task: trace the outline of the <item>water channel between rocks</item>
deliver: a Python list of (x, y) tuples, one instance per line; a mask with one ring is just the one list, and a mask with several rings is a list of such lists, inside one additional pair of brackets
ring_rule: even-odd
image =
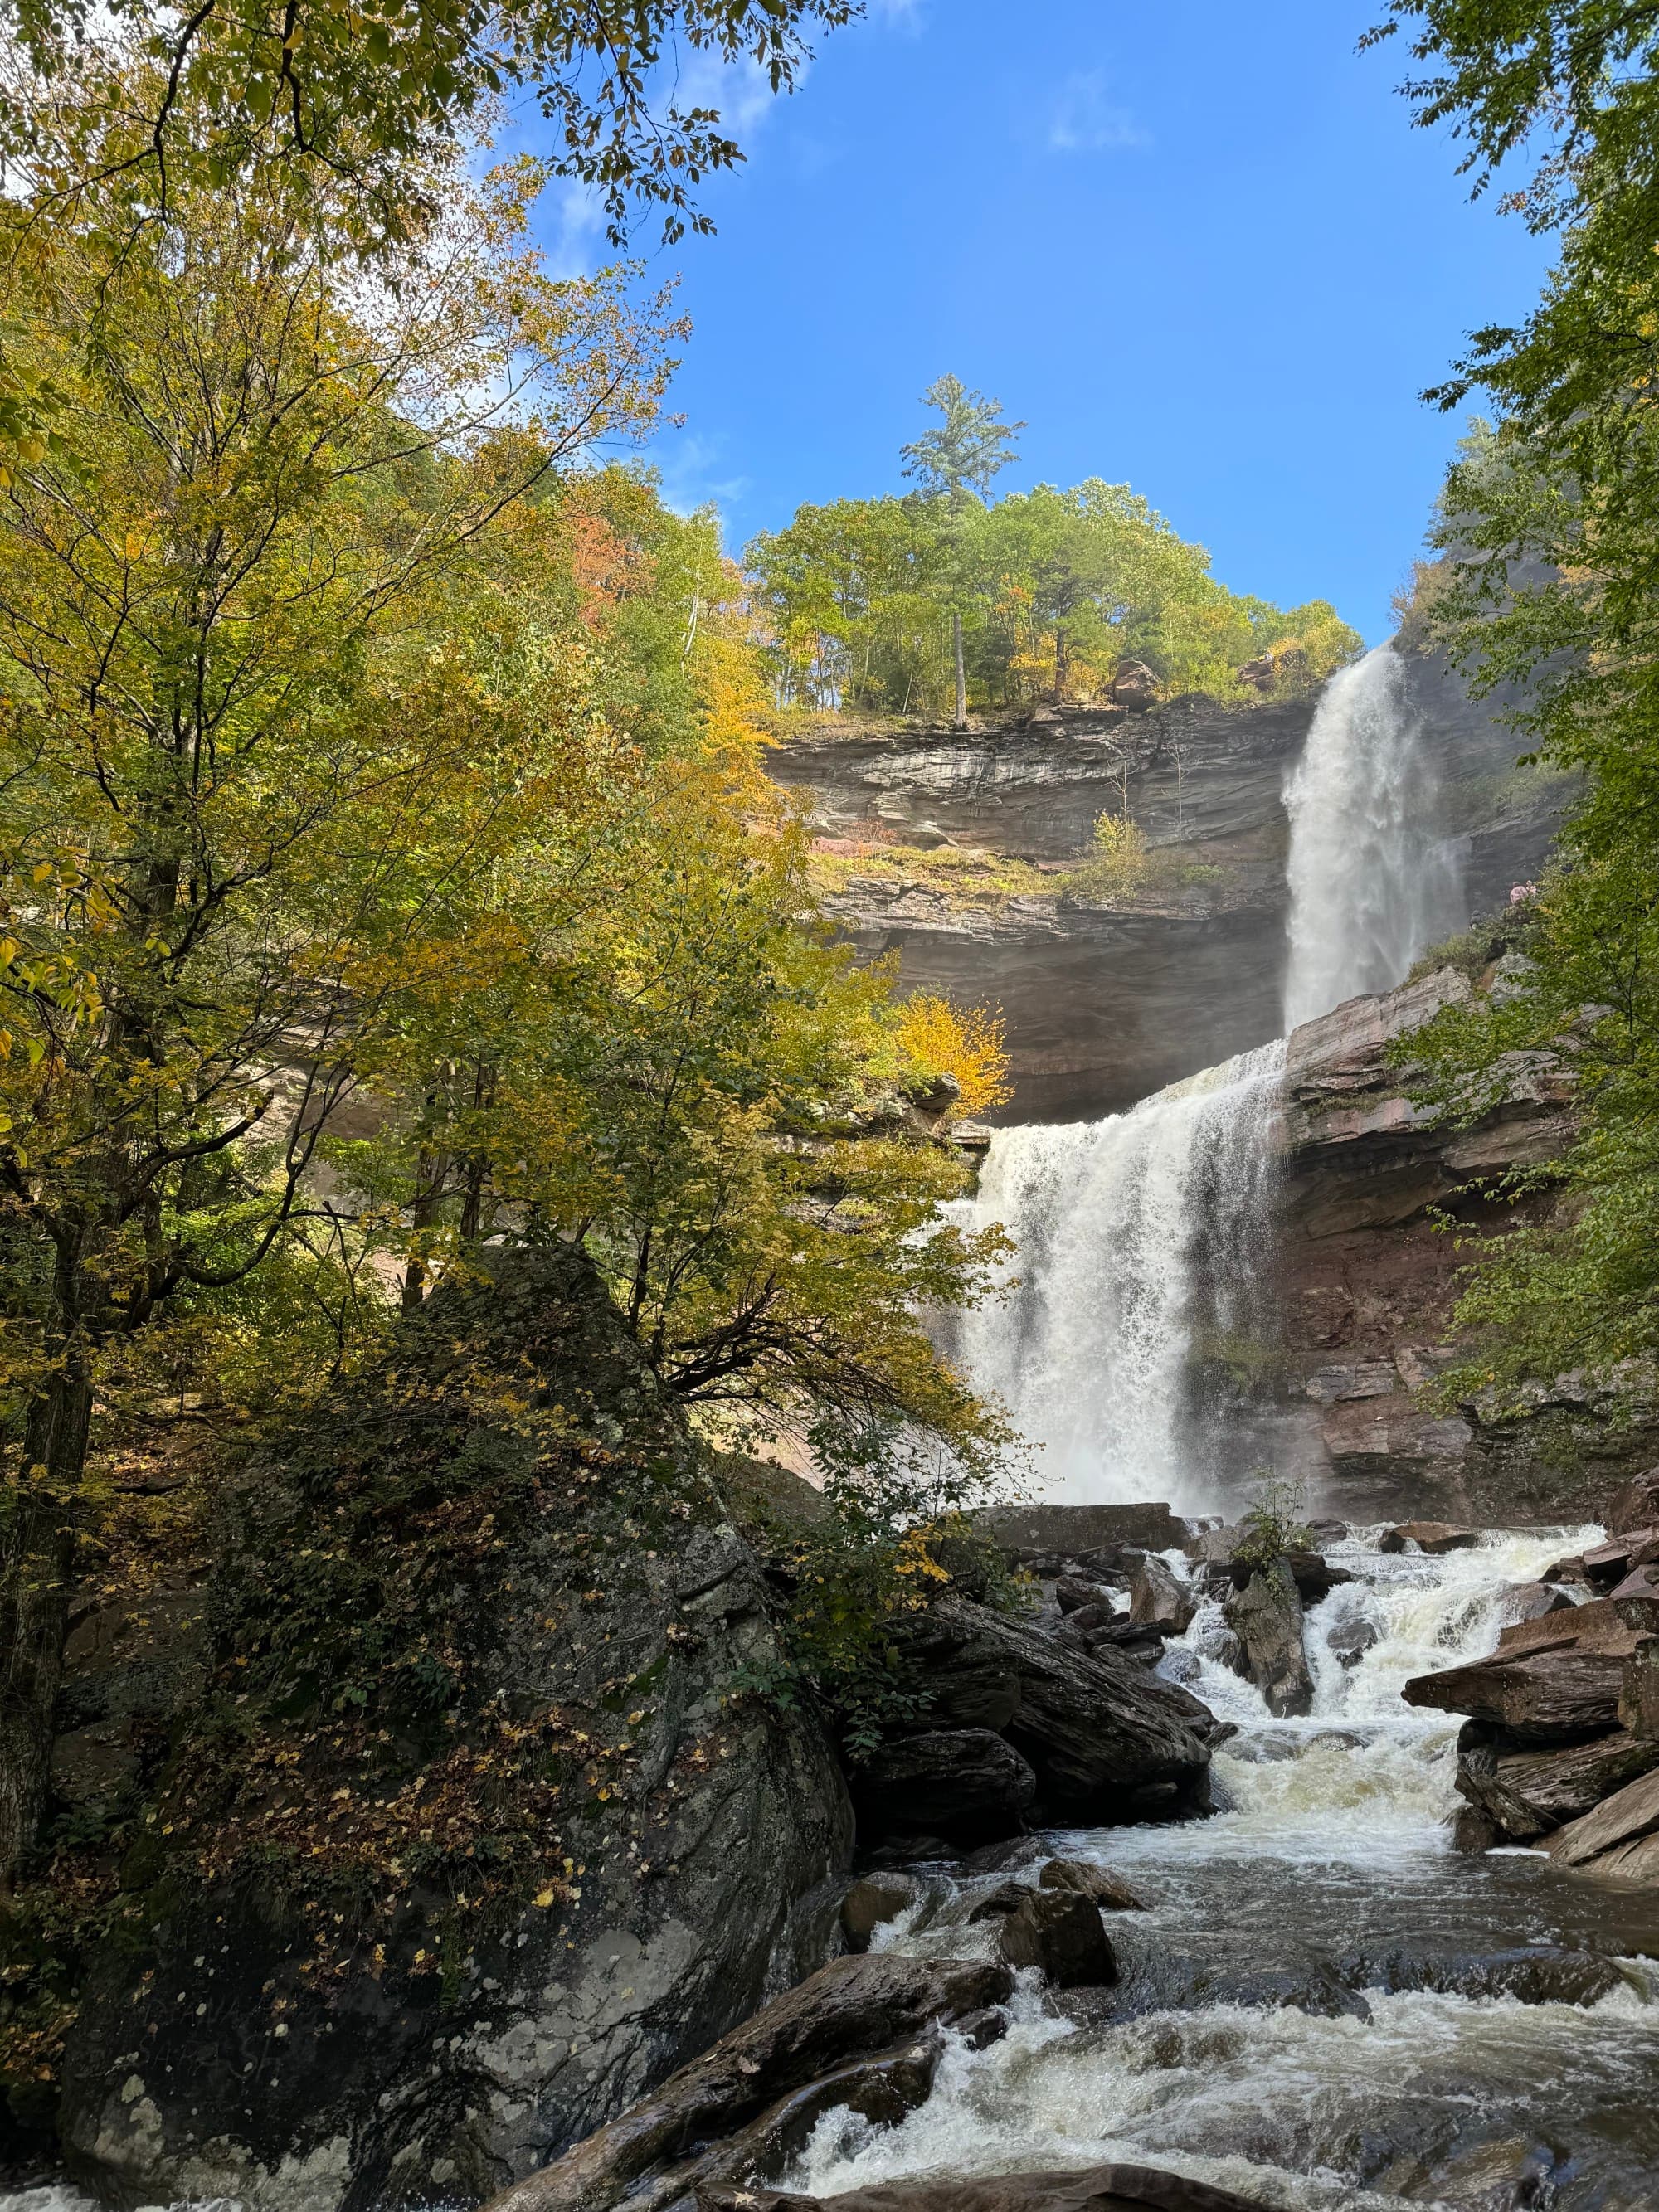
[[(981, 2051), (954, 2042), (927, 2103), (896, 2128), (829, 2114), (784, 2185), (821, 2197), (901, 2176), (1081, 2168), (1109, 2157), (1138, 2158), (1222, 2185), (1283, 2212), (1325, 2208), (1539, 2206), (1557, 2212), (1649, 2212), (1659, 2201), (1659, 1895), (1568, 1875), (1534, 1851), (1459, 1857), (1449, 1842), (1457, 1721), (1406, 1707), (1398, 1692), (1408, 1677), (1481, 1655), (1496, 1645), (1504, 1590), (1585, 1539), (1584, 1530), (1488, 1535), (1479, 1548), (1438, 1557), (1380, 1554), (1360, 1531), (1329, 1555), (1357, 1575), (1307, 1616), (1315, 1709), (1303, 1720), (1273, 1721), (1255, 1691), (1211, 1656), (1222, 1624), (1211, 1600), (1160, 1663), (1240, 1729), (1214, 1761), (1219, 1814), (1203, 1822), (1054, 1834), (1028, 1846), (1016, 1864), (1061, 1851), (1120, 1870), (1151, 1910), (1107, 1916), (1123, 1977), (1115, 1990), (1054, 2001), (1022, 1990), (1006, 2037)], [(973, 1906), (1006, 1872), (968, 1878), (938, 1867), (924, 1902), (878, 1938), (896, 1950), (937, 1955), (990, 1951), (995, 1923), (966, 1924)], [(1328, 1649), (1328, 1633), (1359, 1612), (1379, 1637), (1349, 1672)]]

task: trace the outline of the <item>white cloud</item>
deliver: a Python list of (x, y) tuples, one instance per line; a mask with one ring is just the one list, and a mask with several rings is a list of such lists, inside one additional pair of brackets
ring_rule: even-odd
[(1104, 71), (1074, 72), (1068, 79), (1051, 118), (1047, 141), (1052, 150), (1063, 153), (1085, 153), (1131, 149), (1148, 145), (1151, 138), (1128, 110), (1111, 101)]

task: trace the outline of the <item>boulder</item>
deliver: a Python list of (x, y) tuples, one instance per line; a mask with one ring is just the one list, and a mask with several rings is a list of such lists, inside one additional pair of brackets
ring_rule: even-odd
[(1145, 1903), (1121, 1878), (1109, 1869), (1090, 1862), (1066, 1859), (1051, 1859), (1043, 1864), (1038, 1875), (1041, 1887), (1075, 1891), (1089, 1898), (1099, 1909), (1109, 1911), (1146, 1911)]
[(1547, 1845), (1551, 1857), (1569, 1867), (1584, 1865), (1618, 1848), (1650, 1836), (1659, 1830), (1659, 1771), (1650, 1771), (1603, 1800), (1590, 1811), (1561, 1828)]
[(1381, 1639), (1382, 1630), (1375, 1621), (1364, 1615), (1355, 1615), (1331, 1624), (1326, 1632), (1326, 1646), (1346, 1669), (1356, 1667), (1367, 1651), (1374, 1648)]
[(1106, 1588), (1097, 1582), (1070, 1574), (1056, 1579), (1055, 1600), (1062, 1613), (1072, 1614), (1082, 1609), (1091, 1609), (1103, 1604), (1111, 1611), (1109, 1596)]
[(1626, 1652), (1566, 1644), (1511, 1658), (1502, 1654), (1410, 1680), (1401, 1692), (1407, 1703), (1485, 1720), (1528, 1742), (1545, 1742), (1605, 1732), (1616, 1725)]
[[(760, 1564), (728, 1516), (706, 1452), (635, 1346), (585, 1255), (559, 1243), (486, 1255), (488, 1273), (436, 1290), (365, 1371), (342, 1380), (301, 1426), (252, 1455), (229, 1490), (211, 1600), (222, 1674), (179, 1732), (114, 1916), (120, 1937), (95, 1959), (65, 2050), (61, 2129), (70, 2157), (111, 2201), (241, 2200), (328, 2212), (334, 2205), (480, 2197), (603, 2124), (828, 1955), (851, 1849), (851, 1815), (831, 1747), (811, 1713), (730, 1695), (733, 1680), (771, 1674), (782, 1663)], [(349, 1704), (316, 1700), (318, 1675), (372, 1701), (361, 1727)], [(443, 1709), (422, 1667), (444, 1654)], [(471, 1823), (500, 1857), (467, 1856)], [(272, 1859), (306, 1869), (303, 1881), (273, 1881)]]
[[(858, 2188), (830, 2200), (836, 2212), (1260, 2212), (1259, 2203), (1229, 2191), (1138, 2165), (1114, 2162), (1083, 2172), (968, 2178), (939, 2177)], [(823, 2198), (787, 2195), (765, 2188), (742, 2191), (717, 2187), (698, 2197), (698, 2212), (823, 2212)]]
[(1526, 1746), (1480, 1722), (1469, 1722), (1459, 1737), (1456, 1787), (1510, 1841), (1526, 1843), (1590, 1810), (1599, 1801), (1659, 1764), (1659, 1742), (1648, 1743), (1620, 1727), (1578, 1744), (1545, 1749)]
[(1659, 1563), (1644, 1563), (1635, 1566), (1620, 1579), (1614, 1583), (1608, 1594), (1610, 1601), (1615, 1604), (1634, 1599), (1659, 1600)]
[(1634, 1478), (1616, 1492), (1605, 1509), (1604, 1522), (1609, 1534), (1619, 1535), (1639, 1528), (1659, 1527), (1659, 1467)]
[(1162, 1683), (1113, 1648), (1084, 1651), (1052, 1630), (951, 1596), (902, 1625), (902, 1646), (931, 1685), (935, 1715), (956, 1710), (956, 1683), (1009, 1678), (1014, 1685), (1013, 1708), (1003, 1732), (1036, 1774), (1038, 1794), (1032, 1817), (1108, 1824), (1200, 1800), (1207, 1775), (1209, 1747), (1200, 1729), (1216, 1725), (1205, 1707), (1176, 1686)]
[(1099, 1909), (1091, 1898), (1075, 1890), (1050, 1888), (1028, 1891), (1016, 1908), (1004, 1917), (999, 1947), (1000, 1960), (1012, 1968), (1036, 1967), (1054, 1987), (1101, 1986), (1115, 1983), (1118, 1978), (1115, 1957), (1103, 1925)]
[(1442, 1522), (1419, 1521), (1395, 1525), (1385, 1532), (1376, 1547), (1382, 1553), (1402, 1553), (1413, 1545), (1419, 1552), (1437, 1556), (1462, 1549), (1473, 1548), (1480, 1542), (1480, 1530)]
[(1191, 1591), (1178, 1580), (1165, 1561), (1152, 1553), (1144, 1559), (1130, 1577), (1130, 1622), (1152, 1626), (1168, 1635), (1182, 1635), (1190, 1625), (1196, 1607)]
[(929, 1731), (885, 1743), (854, 1768), (850, 1784), (861, 1841), (866, 1845), (893, 1836), (927, 1834), (969, 1848), (1019, 1832), (1036, 1791), (1036, 1778), (1024, 1758), (1003, 1737), (986, 1728)]
[(895, 1919), (915, 1903), (921, 1893), (921, 1885), (910, 1875), (896, 1869), (866, 1875), (850, 1886), (841, 1905), (841, 1924), (849, 1951), (859, 1953), (867, 1950), (875, 1929)]
[(1126, 661), (1121, 663), (1114, 677), (1109, 693), (1111, 702), (1133, 713), (1147, 711), (1158, 704), (1158, 678), (1151, 667), (1142, 661)]
[(1499, 1600), (1499, 1619), (1504, 1626), (1517, 1626), (1563, 1611), (1573, 1610), (1573, 1601), (1559, 1589), (1544, 1581), (1510, 1585)]
[(1303, 1640), (1303, 1608), (1288, 1559), (1281, 1557), (1254, 1572), (1244, 1589), (1227, 1601), (1224, 1609), (1227, 1624), (1239, 1638), (1247, 1678), (1254, 1681), (1275, 1718), (1306, 1714), (1312, 1708), (1313, 1687)]
[[(786, 2099), (856, 2058), (881, 2053), (931, 2027), (963, 2019), (1006, 1997), (1012, 1983), (1007, 1968), (995, 1962), (919, 1960), (884, 1954), (836, 1960), (768, 2006), (661, 2084), (653, 2093), (552, 2163), (492, 2199), (491, 2212), (602, 2212), (640, 2193), (641, 2178), (678, 2166), (695, 2151), (706, 2164), (712, 2149), (760, 2119)], [(684, 2187), (695, 2186), (696, 2171), (684, 2174)]]
[(1466, 1802), (1457, 1809), (1451, 1820), (1452, 1848), (1459, 1853), (1470, 1856), (1482, 1854), (1504, 1841), (1504, 1832), (1477, 1806)]
[(1355, 1582), (1354, 1571), (1330, 1563), (1319, 1551), (1296, 1550), (1284, 1555), (1287, 1559), (1297, 1588), (1304, 1607), (1319, 1603), (1335, 1588)]

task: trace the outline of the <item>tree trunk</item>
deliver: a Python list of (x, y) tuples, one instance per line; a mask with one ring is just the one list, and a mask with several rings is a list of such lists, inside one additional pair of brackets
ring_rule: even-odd
[(959, 611), (952, 611), (955, 674), (955, 711), (954, 729), (963, 732), (967, 727), (967, 703), (963, 652), (962, 617)]
[(21, 1861), (35, 1838), (47, 1793), (55, 1707), (62, 1680), (76, 1531), (76, 1512), (88, 1446), (92, 1401), (91, 1380), (78, 1345), (70, 1346), (63, 1367), (28, 1410), (20, 1468), (0, 1543), (0, 1885), (9, 1893)]
[(1064, 629), (1057, 625), (1055, 633), (1054, 705), (1058, 708), (1064, 703), (1064, 688), (1066, 663)]

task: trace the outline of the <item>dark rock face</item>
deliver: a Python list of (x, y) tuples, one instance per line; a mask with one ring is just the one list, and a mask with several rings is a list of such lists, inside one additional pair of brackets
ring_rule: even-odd
[(1131, 1546), (1142, 1550), (1160, 1551), (1184, 1547), (1190, 1535), (1188, 1523), (1173, 1513), (1164, 1502), (1092, 1505), (1042, 1504), (987, 1509), (973, 1516), (978, 1524), (1017, 1556), (1053, 1554), (1075, 1559), (1115, 1547)]
[(1244, 1589), (1229, 1599), (1223, 1608), (1227, 1623), (1240, 1640), (1244, 1663), (1240, 1670), (1254, 1681), (1276, 1718), (1303, 1715), (1312, 1710), (1313, 1686), (1304, 1649), (1303, 1607), (1288, 1559), (1282, 1557), (1254, 1571)]
[[(663, 2207), (702, 2183), (742, 2177), (771, 2154), (781, 2166), (791, 2145), (780, 2140), (792, 2118), (803, 2141), (819, 2110), (848, 2101), (846, 2070), (852, 2062), (888, 2055), (903, 2063), (909, 2082), (894, 2081), (890, 2066), (884, 2085), (901, 2110), (922, 2100), (931, 2081), (933, 2054), (915, 2039), (1003, 2001), (1012, 1985), (1008, 1968), (990, 1962), (915, 1960), (882, 1955), (836, 1960), (769, 2005), (567, 2154), (494, 2199), (489, 2212), (605, 2212), (621, 2202)], [(817, 2084), (830, 2091), (805, 2114), (792, 2101)]]
[[(113, 2197), (225, 2197), (300, 2212), (486, 2193), (587, 2134), (827, 1955), (851, 1845), (851, 1813), (830, 1746), (812, 1723), (728, 1696), (733, 1676), (776, 1656), (757, 1560), (726, 1519), (702, 1453), (646, 1370), (583, 1260), (558, 1249), (504, 1261), (499, 1283), (433, 1297), (386, 1369), (345, 1385), (307, 1434), (252, 1472), (223, 1574), (265, 1577), (264, 1516), (294, 1514), (327, 1528), (334, 1503), (404, 1498), (410, 1467), (425, 1468), (445, 1513), (481, 1493), (493, 1519), (451, 1634), (482, 1687), (483, 1712), (531, 1734), (551, 1707), (579, 1749), (549, 1796), (502, 1800), (506, 1836), (527, 1838), (521, 1885), (504, 1891), (492, 1918), (470, 1929), (447, 1889), (414, 1881), (381, 1926), (362, 1930), (393, 1870), (352, 1920), (313, 1911), (325, 1871), (283, 1882), (256, 1852), (212, 1878), (183, 1858), (193, 1817), (167, 1805), (131, 1935), (101, 1962), (67, 2051), (62, 2131), (73, 2159)], [(283, 1790), (261, 1795), (260, 1768), (224, 1806), (258, 1843), (294, 1791), (361, 1826), (382, 1799), (488, 1757), (497, 1739), (463, 1705), (469, 1744), (434, 1711), (422, 1735), (351, 1737), (343, 1722), (246, 1717), (295, 1750)], [(396, 1630), (372, 1548), (349, 1562), (366, 1579), (343, 1634)], [(268, 1633), (284, 1628), (288, 1600), (272, 1572), (262, 1596)], [(442, 1836), (413, 1818), (398, 1838), (404, 1864)], [(535, 1764), (501, 1768), (503, 1788), (540, 1786)], [(466, 1559), (450, 1535), (445, 1574), (462, 1577)]]
[(1013, 1911), (1003, 1917), (999, 1952), (1005, 1963), (1015, 1968), (1035, 1967), (1056, 1988), (1108, 1985), (1117, 1980), (1117, 1961), (1103, 1925), (1098, 1908), (1091, 1898), (1076, 1890), (1042, 1888), (1028, 1892)]
[(926, 1836), (969, 1848), (1022, 1832), (1024, 1814), (1036, 1796), (1036, 1777), (1014, 1746), (988, 1728), (932, 1731), (885, 1744), (854, 1769), (852, 1786), (860, 1840), (866, 1846), (907, 1837)]
[(1528, 1843), (1589, 1811), (1605, 1796), (1659, 1764), (1659, 1742), (1644, 1742), (1620, 1728), (1561, 1748), (1532, 1748), (1508, 1732), (1483, 1723), (1470, 1722), (1460, 1735), (1457, 1786), (1462, 1796), (1485, 1814), (1502, 1837), (1515, 1843)]
[(1085, 1650), (1053, 1631), (957, 1600), (947, 1600), (906, 1627), (905, 1644), (934, 1688), (933, 1715), (969, 1727), (963, 1708), (983, 1711), (989, 1685), (999, 1697), (1012, 1679), (1015, 1701), (1000, 1732), (1035, 1772), (1038, 1789), (1031, 1819), (1115, 1823), (1199, 1806), (1210, 1761), (1206, 1730), (1215, 1723), (1199, 1701), (1156, 1679), (1112, 1649)]

